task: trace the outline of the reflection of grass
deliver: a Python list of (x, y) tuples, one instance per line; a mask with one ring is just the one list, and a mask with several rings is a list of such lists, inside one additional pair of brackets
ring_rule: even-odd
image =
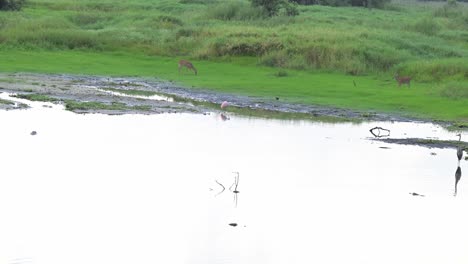
[(15, 96), (15, 97), (32, 101), (52, 102), (58, 101), (58, 99), (50, 97), (46, 95), (40, 94), (19, 94)]
[(114, 92), (116, 92), (129, 95), (146, 96), (152, 96), (157, 95), (157, 93), (150, 91), (142, 90), (138, 90), (134, 89), (128, 90), (112, 88), (103, 88), (103, 90)]

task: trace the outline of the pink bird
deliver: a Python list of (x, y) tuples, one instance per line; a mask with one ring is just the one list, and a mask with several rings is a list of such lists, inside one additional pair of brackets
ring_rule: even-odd
[(223, 101), (220, 106), (223, 110), (225, 108), (228, 106), (228, 102), (227, 101)]

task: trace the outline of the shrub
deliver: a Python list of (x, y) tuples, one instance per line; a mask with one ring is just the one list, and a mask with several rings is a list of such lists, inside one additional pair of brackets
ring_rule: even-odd
[(234, 55), (235, 56), (260, 56), (268, 53), (274, 51), (283, 49), (283, 44), (274, 40), (261, 40), (263, 41), (255, 40), (246, 40), (242, 39), (235, 41), (231, 39), (219, 39), (210, 45), (208, 53), (211, 55), (216, 56)]
[(183, 4), (211, 4), (217, 2), (217, 0), (180, 0), (179, 2)]
[(284, 70), (280, 70), (274, 74), (276, 75), (274, 76), (279, 77), (286, 77), (288, 76), (288, 72)]
[(423, 19), (418, 21), (410, 27), (413, 29), (413, 30), (426, 35), (433, 36), (437, 34), (440, 29), (439, 25), (434, 19), (430, 18), (425, 18)]
[(280, 9), (282, 4), (283, 4), (283, 0), (251, 0), (252, 5), (255, 7), (260, 7), (264, 9), (269, 16), (272, 16), (277, 15)]
[(241, 3), (238, 2), (236, 3), (237, 2), (233, 3), (217, 5), (212, 8), (208, 9), (209, 14), (208, 12), (209, 17), (221, 20), (231, 20), (235, 18), (241, 8)]
[(468, 84), (463, 82), (451, 82), (444, 84), (440, 92), (441, 96), (457, 100), (458, 99), (467, 99), (468, 97)]
[(252, 20), (262, 18), (266, 16), (264, 11), (260, 7), (256, 7), (240, 2), (231, 2), (233, 3), (216, 5), (212, 8), (208, 9), (208, 17), (226, 21), (233, 20)]
[(273, 51), (273, 52), (266, 54), (262, 56), (259, 63), (262, 65), (272, 67), (287, 67), (290, 59), (288, 55), (283, 52), (278, 52)]
[(447, 80), (458, 80), (462, 81), (468, 78), (468, 65), (465, 59), (449, 59), (445, 60), (437, 60), (417, 61), (413, 61), (402, 64), (398, 66), (397, 71), (402, 72), (413, 77), (415, 79), (422, 81), (429, 82)]
[(330, 6), (359, 6), (363, 7), (382, 8), (387, 4), (390, 3), (390, 0), (289, 0), (290, 2), (294, 2), (299, 4), (308, 5), (316, 4)]
[(175, 17), (172, 16), (162, 15), (157, 18), (158, 21), (172, 24), (181, 26), (182, 24), (183, 26), (183, 22), (179, 19)]
[(434, 15), (440, 17), (452, 18), (456, 18), (462, 16), (463, 16), (463, 12), (461, 8), (458, 8), (458, 6), (455, 1), (455, 3), (450, 3), (448, 2), (439, 8), (434, 11)]
[(17, 11), (21, 10), (21, 9), (25, 3), (25, 0), (0, 0), (0, 10), (10, 10)]
[(295, 16), (299, 15), (299, 11), (297, 7), (297, 4), (291, 3), (285, 3), (284, 7), (285, 11), (285, 14), (288, 16)]

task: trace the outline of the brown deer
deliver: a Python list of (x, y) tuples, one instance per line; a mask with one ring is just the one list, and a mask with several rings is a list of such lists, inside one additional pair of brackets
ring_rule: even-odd
[(410, 87), (410, 82), (412, 78), (408, 76), (401, 76), (403, 77), (398, 76), (398, 75), (397, 73), (394, 77), (395, 79), (398, 83), (399, 87), (403, 84), (408, 84), (408, 87)]
[(197, 71), (196, 69), (190, 61), (184, 60), (180, 60), (178, 64), (178, 69), (180, 74), (180, 72), (182, 67), (186, 67), (187, 69), (192, 70), (194, 71), (195, 75), (197, 75)]

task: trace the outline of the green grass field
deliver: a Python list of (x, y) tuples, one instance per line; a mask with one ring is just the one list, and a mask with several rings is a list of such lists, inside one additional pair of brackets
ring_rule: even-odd
[[(76, 1), (66, 0), (30, 0), (22, 12), (0, 12), (0, 71), (9, 72), (19, 71), (26, 72), (65, 73), (157, 77), (195, 88), (206, 88), (225, 92), (269, 98), (279, 97), (284, 101), (335, 106), (368, 111), (379, 111), (447, 121), (468, 122), (468, 13), (464, 3), (450, 9), (443, 3), (434, 3), (405, 1), (395, 2), (383, 10), (346, 7), (302, 6), (298, 17), (282, 15), (267, 19), (260, 10), (251, 7), (246, 0), (233, 1), (221, 0), (136, 0), (124, 2), (114, 0)], [(199, 71), (198, 77), (185, 71), (182, 75), (177, 72), (177, 61), (182, 58), (191, 59)], [(393, 77), (396, 72), (413, 77), (411, 88), (399, 87)]]

